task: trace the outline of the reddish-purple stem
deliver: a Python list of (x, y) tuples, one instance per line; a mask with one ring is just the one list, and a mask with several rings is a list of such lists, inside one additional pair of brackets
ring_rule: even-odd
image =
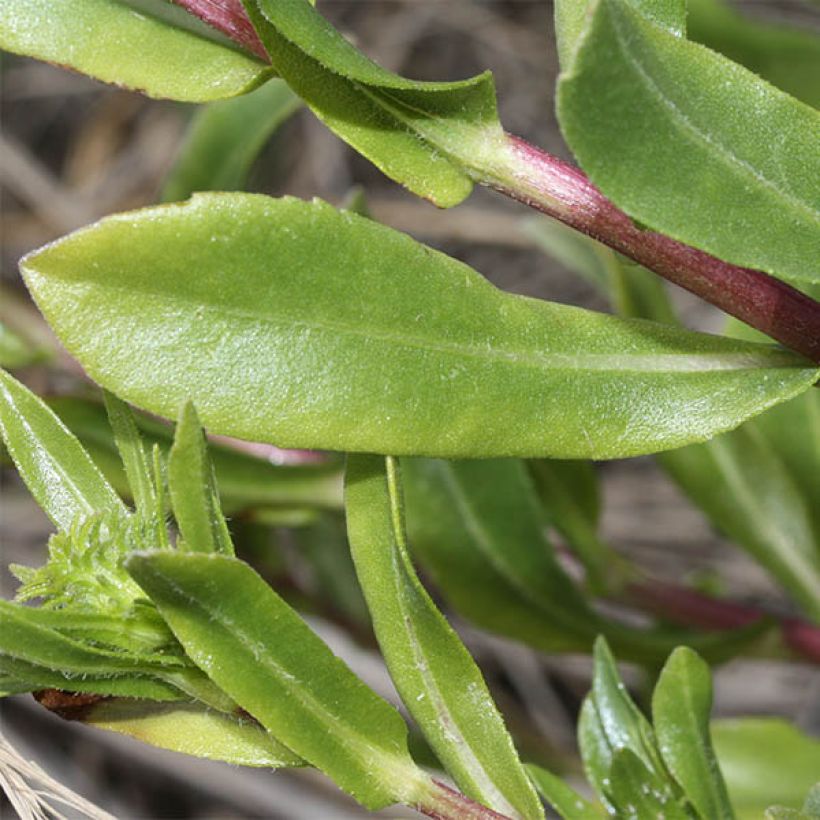
[(511, 134), (509, 138), (514, 157), (512, 165), (514, 178), (511, 183), (508, 176), (488, 181), (488, 185), (587, 234), (732, 315), (815, 362), (820, 362), (820, 304), (792, 287), (761, 272), (727, 263), (659, 233), (641, 229), (598, 190), (580, 170)]
[[(715, 599), (691, 589), (653, 579), (630, 584), (625, 591), (629, 600), (661, 617), (680, 625), (716, 631), (738, 629), (772, 616), (764, 610), (735, 602)], [(820, 663), (820, 627), (794, 618), (784, 618), (777, 622), (786, 646), (800, 656), (815, 663)]]
[(506, 816), (499, 813), (474, 801), (437, 780), (433, 780), (435, 791), (431, 793), (429, 800), (413, 806), (421, 813), (436, 820), (498, 820), (510, 820)]
[(225, 35), (246, 50), (258, 57), (265, 62), (269, 62), (269, 56), (266, 51), (243, 7), (241, 0), (172, 0), (177, 4), (216, 30)]

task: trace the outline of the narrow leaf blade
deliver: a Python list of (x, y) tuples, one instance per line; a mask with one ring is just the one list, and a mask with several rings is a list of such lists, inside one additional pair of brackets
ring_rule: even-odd
[(564, 820), (597, 820), (604, 815), (590, 802), (583, 798), (562, 780), (550, 772), (536, 765), (528, 764), (526, 768), (538, 791)]
[(0, 371), (0, 430), (7, 449), (24, 481), (40, 506), (60, 529), (69, 529), (74, 521), (82, 517), (105, 511), (125, 512), (125, 506), (77, 440), (49, 408), (39, 398), (4, 371)]
[(518, 817), (541, 817), (541, 806), (479, 670), (463, 644), (431, 600), (415, 573), (408, 553), (404, 529), (400, 480), (397, 461), (376, 456), (349, 456), (346, 484), (348, 534), (355, 566), (373, 619), (375, 632), (392, 678), (405, 704), (449, 773), (465, 793), (506, 815)]

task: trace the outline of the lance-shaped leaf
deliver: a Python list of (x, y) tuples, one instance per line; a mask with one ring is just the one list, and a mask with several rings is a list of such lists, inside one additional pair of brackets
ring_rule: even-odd
[(479, 670), (466, 648), (436, 607), (416, 575), (407, 549), (398, 462), (390, 457), (348, 456), (346, 483), (346, 503), (348, 535), (356, 569), (371, 614), (376, 636), (393, 680), (405, 704), (446, 769), (465, 793), (503, 814), (516, 817), (542, 817), (541, 806)]
[(667, 767), (703, 820), (732, 820), (734, 814), (711, 742), (709, 727), (709, 720), (712, 703), (712, 686), (710, 668), (696, 653), (685, 647), (680, 647), (673, 652), (661, 673), (652, 698), (653, 723), (661, 755)]
[(609, 796), (615, 808), (615, 817), (642, 820), (642, 818), (663, 818), (663, 820), (689, 820), (691, 816), (678, 802), (669, 782), (660, 774), (648, 768), (638, 755), (631, 748), (623, 747), (614, 751), (612, 763), (606, 788)]
[(105, 511), (125, 513), (125, 506), (74, 436), (47, 406), (34, 394), (8, 374), (0, 369), (0, 431), (7, 449), (24, 481), (42, 509), (59, 528), (66, 530), (78, 519)]
[(104, 391), (104, 398), (107, 415), (125, 471), (129, 487), (138, 511), (144, 514), (153, 514), (156, 507), (156, 491), (154, 486), (150, 462), (132, 413), (129, 407), (108, 391)]
[(90, 725), (132, 737), (147, 744), (198, 757), (223, 761), (236, 765), (273, 768), (300, 766), (305, 764), (300, 758), (273, 738), (271, 734), (250, 718), (214, 711), (200, 704), (162, 703), (117, 698), (100, 701), (84, 711), (81, 719)]
[(299, 99), (282, 80), (274, 79), (249, 94), (204, 106), (194, 115), (174, 167), (167, 178), (162, 195), (164, 201), (183, 200), (198, 191), (230, 191), (242, 189), (252, 164), (272, 134), (300, 105)]
[(526, 770), (541, 795), (555, 810), (565, 820), (596, 820), (606, 815), (593, 804), (582, 797), (560, 778), (548, 771), (536, 765), (528, 764)]
[[(228, 514), (251, 507), (300, 508), (342, 508), (342, 470), (338, 460), (300, 465), (276, 465), (267, 460), (211, 440), (208, 450), (215, 469), (223, 509)], [(130, 492), (105, 411), (99, 402), (77, 397), (63, 396), (50, 399), (46, 403), (76, 436), (112, 485), (125, 496)], [(163, 457), (167, 458), (173, 439), (173, 427), (141, 413), (133, 413), (141, 437), (153, 448), (158, 446)]]
[(169, 4), (114, 0), (17, 0), (0, 4), (0, 48), (71, 68), (100, 80), (140, 91), (151, 96), (194, 102), (208, 101), (244, 93), (273, 74), (271, 68), (257, 58), (245, 53), (185, 12)]
[(126, 562), (131, 574), (150, 596), (188, 654), (212, 680), (288, 748), (327, 774), (368, 808), (376, 809), (397, 801), (413, 800), (426, 779), (410, 759), (406, 744), (407, 729), (398, 712), (368, 689), (329, 649), (284, 601), (248, 566), (234, 558), (218, 554), (156, 552), (135, 554)]
[(40, 307), (64, 343), (98, 382), (132, 403), (167, 416), (190, 398), (209, 430), (287, 447), (458, 457), (507, 455), (610, 458), (649, 452), (706, 438), (806, 389), (818, 375), (803, 359), (782, 350), (638, 322), (502, 293), (464, 265), (373, 222), (322, 204), (241, 194), (200, 194), (181, 206), (164, 206), (109, 218), (27, 257), (21, 268)]
[(489, 73), (459, 82), (439, 83), (410, 81), (383, 69), (362, 55), (305, 0), (243, 0), (277, 72), (310, 107), (334, 131), (389, 176), (444, 208), (460, 203), (473, 189), (468, 168), (492, 158), (503, 146), (504, 135), (497, 118), (494, 84)]
[(558, 90), (558, 112), (564, 136), (584, 169), (605, 194), (640, 223), (734, 263), (761, 269), (784, 279), (804, 282), (819, 281), (817, 261), (820, 255), (820, 112), (792, 98), (721, 55), (678, 36), (649, 20), (627, 0), (598, 0), (570, 66), (565, 66)]
[(406, 458), (403, 462), (410, 543), (446, 597), (458, 611), (478, 625), (550, 651), (586, 651), (603, 625), (555, 558), (552, 547), (544, 532), (545, 523), (533, 483), (523, 463), (515, 460), (451, 461)]
[(232, 541), (220, 506), (213, 468), (207, 453), (204, 433), (193, 405), (186, 403), (180, 413), (174, 441), (168, 462), (168, 479), (174, 514), (180, 529), (185, 549), (201, 552), (219, 552), (230, 555), (234, 553)]

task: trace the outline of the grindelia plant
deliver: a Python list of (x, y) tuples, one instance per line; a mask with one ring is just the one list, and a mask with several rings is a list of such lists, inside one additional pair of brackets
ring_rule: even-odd
[[(453, 82), (417, 82), (386, 71), (350, 44), (307, 0), (182, 0), (131, 5), (115, 0), (25, 1), (0, 7), (0, 46), (155, 96), (208, 104), (196, 117), (158, 205), (107, 217), (25, 256), (19, 269), (35, 303), (65, 348), (103, 390), (103, 405), (77, 396), (43, 401), (5, 371), (0, 376), (0, 432), (17, 471), (55, 526), (45, 567), (12, 567), (20, 583), (16, 602), (0, 601), (0, 689), (5, 696), (30, 692), (52, 712), (177, 751), (250, 767), (316, 767), (370, 811), (401, 803), (435, 818), (540, 818), (547, 802), (561, 817), (728, 818), (766, 809), (773, 818), (817, 815), (818, 744), (782, 723), (712, 724), (711, 664), (745, 653), (820, 662), (820, 453), (817, 446), (820, 307), (815, 300), (820, 252), (820, 120), (810, 88), (795, 74), (773, 72), (793, 95), (688, 35), (685, 0), (556, 0), (558, 119), (578, 169), (502, 129), (491, 74)], [(534, 242), (595, 283), (615, 308), (606, 313), (504, 293), (466, 265), (370, 219), (361, 198), (348, 207), (242, 193), (247, 170), (271, 132), (301, 104), (388, 176), (442, 208), (456, 207), (480, 183), (543, 213), (526, 228)], [(792, 597), (801, 614), (782, 617), (650, 580), (600, 539), (598, 488), (590, 461), (652, 454), (719, 529), (752, 555)], [(477, 626), (547, 652), (592, 652), (593, 688), (579, 709), (578, 739), (586, 783), (570, 782), (541, 766), (524, 762), (478, 666), (438, 603)], [(241, 514), (256, 523), (288, 525), (318, 583), (312, 606), (330, 605), (378, 647), (402, 702), (402, 712), (369, 689), (284, 598), (236, 546)], [(657, 277), (682, 286), (731, 315), (721, 336), (683, 328)], [(750, 749), (771, 743), (794, 780), (787, 793), (749, 788)], [(325, 455), (282, 469), (205, 436), (209, 434)], [(654, 685), (644, 714), (622, 682), (614, 657), (643, 666)], [(690, 9), (706, 43), (733, 15), (710, 0), (697, 0)], [(14, 369), (43, 358), (0, 324), (3, 362)], [(753, 28), (740, 28), (724, 51), (761, 58)], [(642, 611), (641, 626), (608, 615), (600, 603), (614, 600)], [(425, 751), (410, 754), (408, 722)], [(436, 584), (432, 596), (416, 565)]]

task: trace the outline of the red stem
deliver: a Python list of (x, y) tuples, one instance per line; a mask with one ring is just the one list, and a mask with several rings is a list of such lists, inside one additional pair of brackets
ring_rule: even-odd
[(436, 820), (509, 820), (508, 817), (476, 802), (436, 780), (431, 780), (435, 788), (424, 801), (413, 806), (417, 811)]
[(222, 33), (246, 50), (258, 57), (266, 63), (270, 62), (269, 56), (257, 34), (243, 7), (241, 0), (171, 0), (216, 30)]
[[(631, 601), (661, 617), (680, 625), (718, 631), (742, 628), (771, 615), (760, 608), (729, 601), (715, 599), (690, 589), (653, 579), (629, 584), (626, 589), (627, 596)], [(820, 627), (794, 618), (784, 618), (777, 621), (785, 645), (794, 652), (804, 658), (815, 663), (820, 663)]]
[(515, 136), (507, 135), (513, 155), (511, 180), (509, 172), (483, 183), (600, 241), (755, 328), (815, 362), (820, 363), (820, 304), (794, 288), (762, 272), (733, 265), (661, 234), (640, 228), (598, 190), (580, 170)]
[[(515, 136), (507, 135), (512, 162), (498, 173), (482, 168), (472, 169), (478, 181), (561, 221), (573, 228), (598, 240), (753, 327), (816, 363), (820, 363), (820, 304), (794, 288), (762, 272), (733, 265), (654, 231), (643, 230), (601, 193), (580, 170)], [(173, 0), (179, 5), (267, 62), (269, 58), (244, 9), (241, 0)]]

